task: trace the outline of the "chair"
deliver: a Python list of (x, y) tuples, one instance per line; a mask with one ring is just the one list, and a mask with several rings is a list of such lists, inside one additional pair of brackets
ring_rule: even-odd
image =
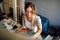
[(49, 22), (48, 18), (45, 17), (39, 14), (36, 15), (40, 16), (42, 23), (42, 35), (45, 35), (45, 37), (48, 33), (49, 26)]

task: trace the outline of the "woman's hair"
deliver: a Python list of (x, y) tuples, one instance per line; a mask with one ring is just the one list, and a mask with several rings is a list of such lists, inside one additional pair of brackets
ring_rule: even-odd
[(36, 8), (34, 4), (35, 3), (30, 2), (26, 2), (25, 5), (25, 12), (27, 8), (30, 7), (32, 8), (32, 14), (36, 14)]

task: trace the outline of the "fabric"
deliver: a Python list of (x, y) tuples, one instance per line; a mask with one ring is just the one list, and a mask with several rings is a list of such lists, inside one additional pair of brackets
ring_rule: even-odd
[(42, 24), (42, 32), (43, 32), (47, 33), (49, 29), (49, 23), (50, 23), (48, 19), (48, 18), (45, 17), (39, 14), (36, 14), (41, 18)]
[(8, 31), (10, 31), (13, 27), (12, 26), (7, 24), (6, 22), (5, 25)]
[[(24, 20), (24, 25), (25, 25), (25, 27), (29, 28), (29, 29), (33, 30), (35, 32), (37, 31), (37, 27), (39, 27), (42, 30), (42, 24), (41, 24), (41, 20), (39, 16), (35, 16), (33, 17), (32, 22), (30, 22), (26, 19), (26, 16), (24, 18), (25, 20)], [(36, 21), (38, 22), (35, 24)], [(34, 25), (35, 27), (33, 27)], [(35, 20), (37, 20), (35, 21)], [(35, 25), (34, 24), (35, 24)]]

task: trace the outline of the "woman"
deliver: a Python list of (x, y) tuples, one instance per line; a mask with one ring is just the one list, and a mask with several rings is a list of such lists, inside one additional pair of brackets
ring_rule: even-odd
[(17, 29), (20, 31), (22, 30), (20, 29), (26, 28), (28, 30), (23, 30), (23, 31), (28, 33), (29, 32), (33, 31), (35, 33), (30, 37), (34, 39), (40, 35), (42, 31), (42, 26), (40, 17), (36, 15), (36, 10), (35, 5), (31, 2), (26, 2), (25, 5), (25, 13), (22, 18), (22, 26), (24, 27)]

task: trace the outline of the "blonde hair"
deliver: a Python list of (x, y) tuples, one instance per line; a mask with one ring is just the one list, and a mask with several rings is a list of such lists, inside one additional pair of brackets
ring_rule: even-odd
[(35, 3), (30, 2), (26, 2), (25, 5), (25, 11), (26, 13), (26, 9), (29, 7), (33, 8), (32, 9), (32, 14), (34, 14), (35, 16), (36, 12), (36, 8), (34, 4)]

